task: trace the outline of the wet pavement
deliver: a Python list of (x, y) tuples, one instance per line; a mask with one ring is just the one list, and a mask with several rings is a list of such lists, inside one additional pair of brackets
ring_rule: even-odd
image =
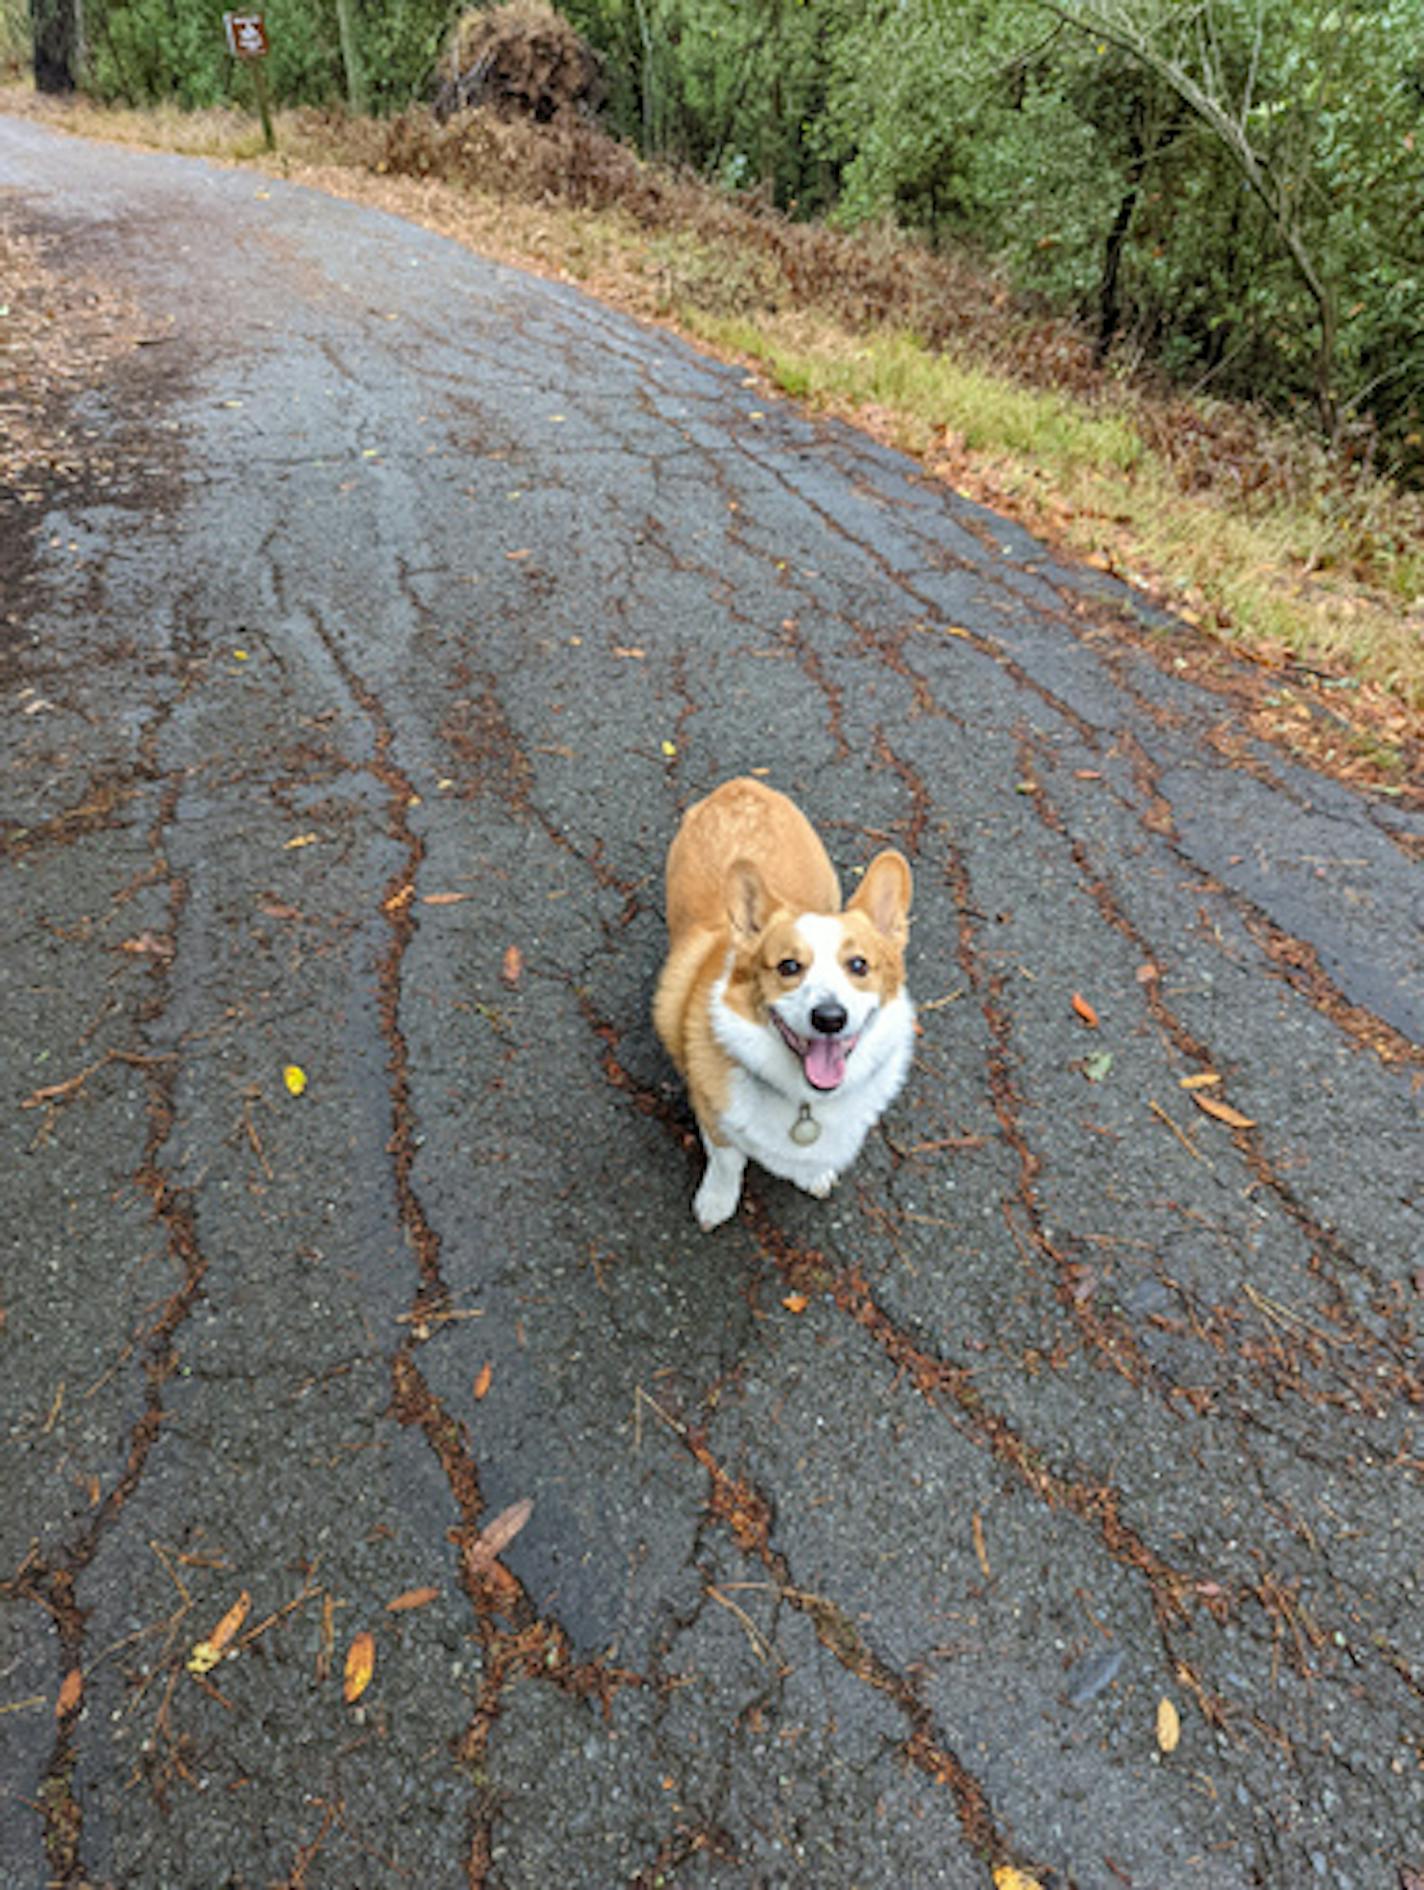
[[(1424, 1067), (1424, 815), (1310, 772), (1243, 733), (1233, 699), (1173, 669), (1174, 629), (1110, 579), (1072, 568), (851, 430), (814, 422), (658, 332), (389, 217), (246, 172), (90, 145), (0, 121), (0, 214), (133, 300), (140, 342), (71, 408), (86, 470), (5, 496), (3, 601), (6, 1244), (0, 1287), (0, 1881), (137, 1890), (560, 1885), (1083, 1890), (1381, 1890), (1424, 1870), (1420, 1072)], [(701, 1157), (647, 1013), (662, 946), (660, 862), (681, 808), (726, 775), (756, 769), (807, 807), (846, 881), (887, 843), (911, 856), (918, 890), (909, 966), (923, 1026), (910, 1083), (830, 1203), (754, 1174), (739, 1218), (704, 1237), (689, 1213)], [(366, 1634), (375, 1669), (354, 1699), (346, 1661)]]

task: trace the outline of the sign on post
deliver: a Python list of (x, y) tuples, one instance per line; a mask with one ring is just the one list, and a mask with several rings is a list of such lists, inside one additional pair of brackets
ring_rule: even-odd
[(267, 150), (275, 149), (275, 141), (264, 64), (269, 48), (264, 14), (260, 12), (224, 12), (223, 19), (228, 48), (232, 55), (250, 67)]
[(258, 12), (225, 12), (223, 18), (229, 51), (237, 58), (249, 60), (266, 58), (269, 50), (264, 14)]

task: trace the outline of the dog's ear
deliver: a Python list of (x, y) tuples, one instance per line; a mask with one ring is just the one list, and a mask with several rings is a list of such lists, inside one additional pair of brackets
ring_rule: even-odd
[(739, 859), (729, 867), (724, 884), (724, 896), (734, 941), (740, 949), (748, 949), (764, 931), (770, 919), (773, 907), (772, 899), (756, 865), (749, 860)]
[(863, 911), (880, 932), (902, 950), (908, 938), (908, 917), (913, 888), (912, 874), (908, 863), (900, 852), (889, 848), (877, 855), (866, 870), (860, 885), (848, 903), (848, 909)]

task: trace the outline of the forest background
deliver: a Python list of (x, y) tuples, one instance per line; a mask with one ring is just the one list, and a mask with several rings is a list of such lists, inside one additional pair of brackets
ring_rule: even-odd
[[(1238, 429), (1239, 453), (1208, 453), (1177, 473), (1238, 503), (1304, 503), (1289, 553), (1297, 599), (1342, 572), (1396, 620), (1385, 673), (1415, 707), (1424, 706), (1424, 551), (1415, 496), (1424, 488), (1424, 13), (1419, 0), (619, 0), (563, 0), (561, 14), (597, 56), (577, 103), (581, 133), (563, 132), (565, 157), (580, 173), (633, 174), (589, 153), (588, 138), (614, 139), (642, 169), (628, 194), (647, 198), (649, 168), (701, 179), (707, 192), (766, 222), (846, 234), (922, 284), (918, 301), (860, 295), (868, 399), (890, 397), (955, 346), (957, 289), (993, 306), (1046, 354), (1074, 393), (1096, 390), (1100, 421), (1091, 452), (1139, 480), (1153, 441), (1102, 394), (1148, 381), (1180, 399), (1171, 410), (1186, 435), (1221, 403), (1242, 404), (1285, 430)], [(383, 125), (378, 169), (448, 172), (453, 148), (427, 109), (450, 65), (454, 0), (267, 0), (268, 83), (279, 106), (332, 107)], [(104, 102), (198, 110), (249, 99), (249, 76), (226, 51), (218, 0), (0, 0), (0, 53), (13, 67), (31, 54), (41, 90), (77, 83)], [(745, 241), (739, 258), (699, 249), (695, 218), (681, 250), (663, 240), (666, 273), (703, 282), (701, 326), (710, 339), (760, 357), (796, 393), (833, 393), (836, 373), (810, 370), (794, 339), (771, 334), (804, 245)], [(467, 170), (520, 162), (510, 148), (459, 132)], [(1240, 605), (1214, 607), (1225, 624)]]

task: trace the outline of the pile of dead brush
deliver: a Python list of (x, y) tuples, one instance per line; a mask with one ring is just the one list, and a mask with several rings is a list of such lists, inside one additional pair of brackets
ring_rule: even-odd
[(441, 122), (460, 112), (477, 107), (546, 124), (570, 115), (594, 112), (605, 94), (599, 56), (545, 0), (510, 0), (506, 5), (468, 10), (457, 18), (448, 38), (439, 66), (439, 83), (432, 109)]

